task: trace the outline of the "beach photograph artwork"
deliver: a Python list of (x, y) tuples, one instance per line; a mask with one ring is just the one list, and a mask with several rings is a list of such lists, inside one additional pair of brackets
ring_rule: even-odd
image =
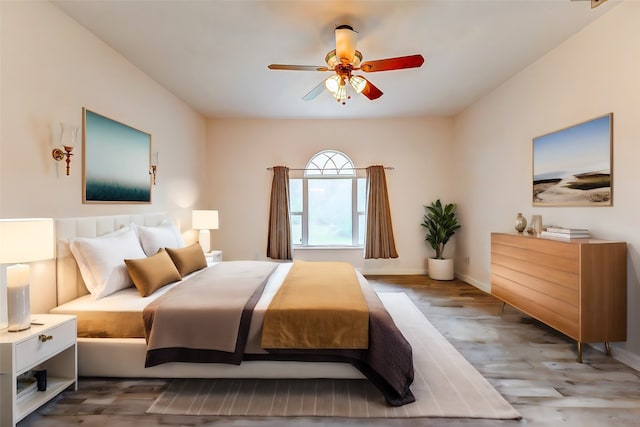
[(533, 139), (533, 206), (612, 206), (612, 173), (611, 166), (612, 144), (612, 113), (582, 123), (545, 135)]

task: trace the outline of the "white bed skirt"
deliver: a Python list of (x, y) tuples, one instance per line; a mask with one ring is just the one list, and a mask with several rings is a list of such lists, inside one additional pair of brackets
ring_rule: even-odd
[(134, 378), (139, 377), (162, 378), (321, 378), (348, 379), (365, 379), (364, 375), (349, 363), (317, 362), (306, 362), (246, 361), (239, 365), (212, 363), (168, 363), (148, 368), (144, 367), (146, 348), (145, 340), (140, 338), (78, 338), (78, 375), (86, 377), (113, 377)]

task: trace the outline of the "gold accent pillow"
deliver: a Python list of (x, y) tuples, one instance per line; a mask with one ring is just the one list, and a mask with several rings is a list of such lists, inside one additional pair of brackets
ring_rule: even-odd
[(181, 280), (180, 274), (166, 250), (160, 249), (156, 254), (146, 258), (136, 259), (124, 259), (130, 277), (142, 297), (149, 296), (157, 290), (170, 283)]
[(173, 261), (181, 276), (184, 277), (193, 272), (201, 269), (207, 267), (207, 262), (203, 250), (199, 243), (195, 243), (191, 245), (183, 248), (166, 248), (166, 250)]

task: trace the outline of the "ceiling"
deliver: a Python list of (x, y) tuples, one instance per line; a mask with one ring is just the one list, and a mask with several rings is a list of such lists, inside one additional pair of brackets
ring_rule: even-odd
[[(455, 115), (616, 5), (614, 0), (592, 10), (588, 1), (550, 0), (420, 0), (409, 1), (249, 0), (135, 0), (119, 1), (53, 0), (57, 6), (170, 91), (207, 117), (322, 118), (364, 118)], [(326, 72), (268, 70), (267, 65), (274, 63), (323, 66), (325, 53), (335, 48), (334, 27), (348, 23), (359, 33), (358, 48), (363, 54), (363, 61), (422, 53), (426, 62), (421, 68), (370, 73), (365, 76), (385, 94), (375, 102), (356, 94), (343, 107), (327, 91), (310, 102), (301, 98), (330, 74)]]

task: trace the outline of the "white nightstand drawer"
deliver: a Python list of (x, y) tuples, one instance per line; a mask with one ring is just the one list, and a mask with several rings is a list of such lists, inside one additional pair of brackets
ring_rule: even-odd
[(76, 326), (75, 321), (68, 321), (56, 327), (46, 329), (24, 341), (16, 344), (15, 348), (16, 366), (16, 371), (21, 372), (47, 359), (53, 354), (75, 343), (76, 337)]

